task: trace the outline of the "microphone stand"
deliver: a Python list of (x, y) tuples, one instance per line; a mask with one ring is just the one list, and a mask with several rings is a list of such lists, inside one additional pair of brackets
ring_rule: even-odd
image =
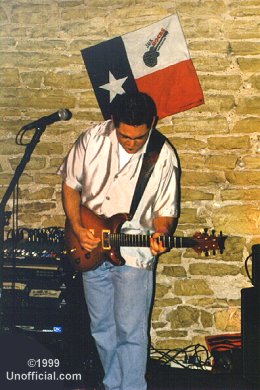
[(21, 160), (16, 169), (13, 177), (1, 201), (0, 206), (0, 253), (1, 257), (0, 264), (0, 332), (3, 332), (4, 328), (3, 323), (3, 279), (4, 257), (4, 228), (8, 223), (7, 212), (5, 212), (5, 208), (7, 203), (15, 188), (18, 183), (21, 176), (27, 164), (30, 160), (32, 154), (34, 150), (42, 135), (46, 128), (46, 124), (43, 124), (35, 129), (35, 132), (30, 142), (26, 146), (24, 154)]

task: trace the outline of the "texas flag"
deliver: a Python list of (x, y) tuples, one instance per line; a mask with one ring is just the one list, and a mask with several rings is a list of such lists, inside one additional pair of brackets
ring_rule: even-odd
[(120, 94), (138, 91), (148, 93), (156, 103), (159, 119), (200, 105), (204, 103), (203, 93), (194, 66), (192, 62), (179, 19), (177, 15), (171, 15), (158, 22), (141, 29), (81, 50), (82, 56), (94, 90), (100, 108), (105, 119), (109, 119), (111, 115), (110, 110), (110, 103)]

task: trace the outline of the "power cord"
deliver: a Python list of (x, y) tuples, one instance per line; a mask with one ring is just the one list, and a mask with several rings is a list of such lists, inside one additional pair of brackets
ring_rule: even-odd
[(212, 357), (208, 350), (205, 346), (200, 344), (188, 346), (182, 349), (177, 349), (159, 350), (151, 346), (150, 351), (150, 357), (158, 360), (161, 365), (164, 366), (168, 365), (172, 367), (179, 367), (187, 369), (195, 369), (208, 370), (212, 368), (212, 363), (211, 365)]
[(245, 263), (245, 269), (248, 277), (251, 282), (252, 284), (253, 282), (253, 281), (248, 269), (248, 260), (252, 257), (252, 253), (246, 258)]

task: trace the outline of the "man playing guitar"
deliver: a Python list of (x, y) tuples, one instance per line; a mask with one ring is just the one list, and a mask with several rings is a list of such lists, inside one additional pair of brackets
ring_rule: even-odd
[[(148, 322), (154, 285), (153, 270), (158, 256), (167, 250), (158, 237), (162, 235), (172, 235), (177, 225), (179, 209), (179, 168), (177, 155), (165, 137), (164, 142), (150, 177), (134, 215), (124, 220), (119, 232), (129, 234), (151, 234), (150, 246), (124, 246), (119, 250), (123, 260), (122, 265), (117, 266), (107, 257), (101, 258), (96, 266), (82, 273), (84, 292), (91, 321), (91, 332), (95, 340), (104, 371), (104, 386), (106, 390), (145, 390), (147, 386), (145, 378), (148, 346)], [(97, 217), (109, 218), (119, 213), (129, 214), (144, 156), (157, 120), (156, 106), (149, 95), (138, 93), (117, 96), (111, 110), (111, 119), (89, 129), (81, 135), (73, 146), (60, 169), (63, 180), (63, 204), (69, 226), (80, 247), (86, 251), (86, 258), (104, 243), (91, 225), (83, 223), (82, 207)]]

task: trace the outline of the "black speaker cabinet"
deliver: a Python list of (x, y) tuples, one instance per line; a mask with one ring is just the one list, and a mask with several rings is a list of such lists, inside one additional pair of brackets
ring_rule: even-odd
[(243, 368), (243, 377), (250, 382), (260, 384), (260, 287), (254, 287), (250, 288), (241, 289), (242, 332), (242, 346)]

